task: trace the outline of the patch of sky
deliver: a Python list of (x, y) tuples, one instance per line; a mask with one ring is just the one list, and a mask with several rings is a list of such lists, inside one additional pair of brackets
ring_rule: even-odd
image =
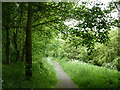
[[(102, 3), (100, 7), (102, 8), (100, 9), (103, 10), (107, 8), (109, 2), (113, 2), (114, 1), (115, 3), (116, 0), (111, 1), (113, 0), (82, 0), (75, 2), (78, 4), (76, 5), (81, 5), (83, 1), (84, 2), (102, 2), (103, 4), (102, 6)], [(67, 20), (63, 23), (70, 28), (79, 29), (78, 27), (74, 27), (79, 23), (83, 23), (83, 22), (81, 19), (80, 21), (70, 18), (72, 19), (65, 19)], [(118, 18), (118, 12), (116, 8), (114, 11), (114, 13), (113, 11), (110, 15), (115, 18)], [(87, 6), (88, 8), (92, 8), (94, 5), (94, 3), (90, 3), (92, 4), (87, 4)], [(95, 28), (95, 30), (96, 30), (96, 29)]]

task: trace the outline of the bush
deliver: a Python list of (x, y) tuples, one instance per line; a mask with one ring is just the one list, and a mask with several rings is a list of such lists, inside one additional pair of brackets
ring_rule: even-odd
[(107, 45), (96, 43), (95, 48), (96, 51), (94, 52), (96, 53), (95, 56), (94, 56), (92, 61), (89, 62), (93, 64), (95, 65), (102, 66), (109, 68), (118, 70), (116, 69), (119, 69), (117, 67), (118, 63), (117, 56), (118, 58), (117, 53), (117, 44), (118, 46), (117, 39), (117, 30), (111, 30), (109, 35), (110, 39), (109, 43)]

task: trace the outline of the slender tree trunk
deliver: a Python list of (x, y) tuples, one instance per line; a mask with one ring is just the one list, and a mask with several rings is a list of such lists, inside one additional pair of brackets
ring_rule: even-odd
[(28, 3), (28, 18), (27, 22), (26, 35), (26, 66), (25, 70), (26, 68), (25, 75), (28, 80), (32, 75), (32, 40), (31, 35), (32, 21), (32, 5), (31, 4), (33, 3)]
[(25, 46), (26, 48), (26, 40), (23, 46), (22, 53), (21, 61), (24, 61), (26, 49)]
[(7, 27), (6, 30), (6, 62), (9, 66), (10, 62), (10, 44), (9, 31), (9, 27)]
[[(118, 28), (118, 50), (117, 53), (119, 57), (120, 55), (120, 28)], [(120, 12), (118, 12), (118, 17), (120, 20)], [(120, 10), (120, 4), (117, 5), (119, 10)], [(120, 1), (119, 0), (119, 2), (120, 2)]]
[[(117, 54), (120, 58), (120, 28), (118, 28), (118, 49)], [(118, 66), (117, 67), (118, 71), (120, 71), (120, 59), (118, 62)], [(117, 2), (119, 2), (118, 5), (117, 4), (119, 11), (120, 9), (120, 1)], [(118, 13), (118, 17), (120, 20), (120, 10)]]
[(23, 15), (23, 4), (21, 3), (19, 3), (20, 7), (20, 17), (18, 22), (16, 26), (18, 26), (16, 28), (16, 32), (14, 32), (14, 42), (16, 53), (15, 52), (16, 56), (15, 62), (16, 61), (18, 61), (20, 57), (20, 51), (22, 51), (18, 48), (21, 48), (17, 46), (19, 46), (18, 37), (18, 32), (20, 29), (20, 25), (22, 25), (22, 21), (23, 17), (22, 19)]
[(19, 53), (17, 41), (17, 29), (15, 33), (14, 31), (14, 45), (15, 49), (16, 53), (15, 51), (15, 57), (16, 55), (15, 61), (18, 61), (19, 57)]

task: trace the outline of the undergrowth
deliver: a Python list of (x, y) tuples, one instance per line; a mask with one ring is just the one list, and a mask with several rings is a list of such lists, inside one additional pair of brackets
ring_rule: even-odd
[(47, 60), (43, 59), (41, 60), (39, 60), (35, 62), (33, 62), (33, 74), (32, 78), (28, 81), (25, 79), (24, 74), (25, 76), (24, 71), (25, 73), (24, 68), (24, 63), (22, 62), (17, 62), (13, 64), (9, 65), (11, 66), (2, 65), (3, 71), (2, 70), (3, 74), (2, 72), (3, 83), (2, 84), (3, 88), (53, 88), (57, 81), (57, 80), (54, 68), (52, 64), (49, 64)]
[(120, 72), (106, 68), (95, 66), (90, 64), (84, 63), (77, 61), (79, 62), (68, 61), (70, 62), (60, 62), (64, 70), (71, 78), (76, 84), (79, 88), (120, 88)]

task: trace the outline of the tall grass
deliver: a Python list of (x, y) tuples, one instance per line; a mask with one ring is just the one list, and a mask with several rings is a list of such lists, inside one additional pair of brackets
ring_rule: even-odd
[(116, 71), (117, 70), (113, 70), (106, 68), (100, 67), (85, 63), (72, 61), (67, 62), (61, 63), (62, 66), (65, 72), (68, 73), (68, 74), (76, 84), (79, 88), (120, 88), (120, 80), (117, 79), (120, 79), (120, 72)]
[[(35, 62), (33, 62), (33, 75), (31, 79), (32, 80), (27, 81), (24, 76), (24, 64), (23, 62), (19, 62), (9, 65), (11, 66), (2, 65), (3, 71), (3, 88), (53, 88), (55, 85), (57, 81), (57, 79), (53, 65), (48, 63), (47, 60), (43, 59), (42, 58), (43, 62), (40, 61), (42, 60), (39, 60)], [(44, 65), (40, 66), (41, 62)]]

